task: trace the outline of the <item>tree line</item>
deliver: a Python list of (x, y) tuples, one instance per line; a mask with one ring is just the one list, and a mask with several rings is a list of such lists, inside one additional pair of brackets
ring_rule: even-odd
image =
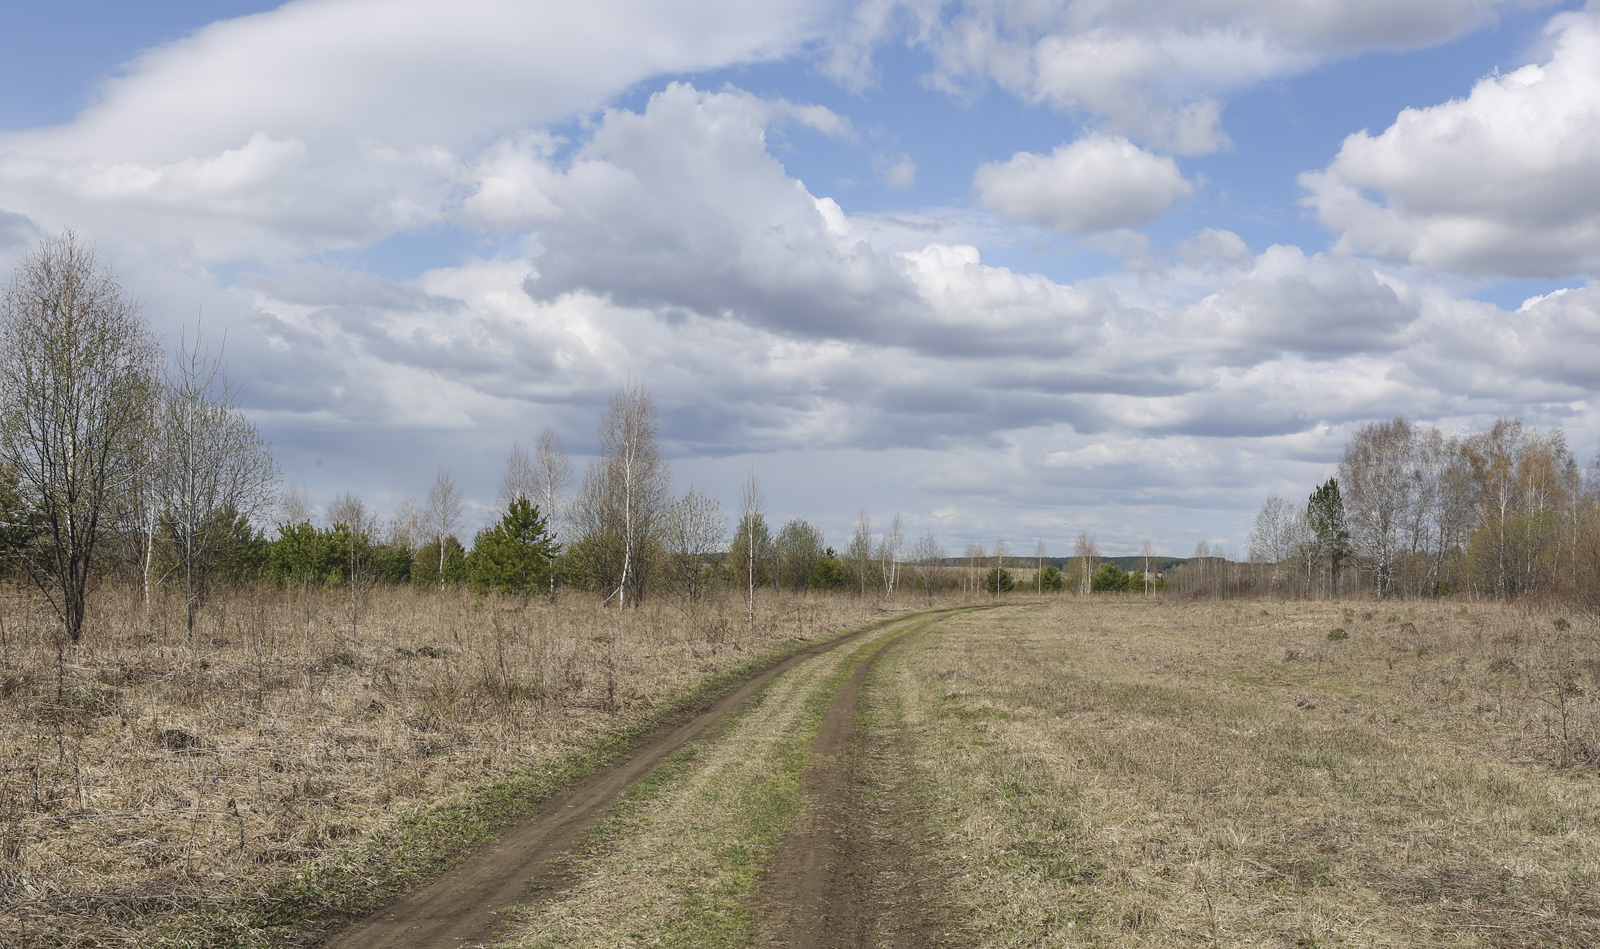
[(1345, 445), (1334, 476), (1315, 488), (1302, 505), (1271, 496), (1263, 505), (1250, 536), (1250, 560), (1258, 569), (1255, 581), (1269, 589), (1297, 596), (1330, 595), (1368, 591), (1380, 597), (1465, 594), (1502, 599), (1547, 592), (1593, 600), (1600, 575), (1600, 477), (1595, 466), (1581, 469), (1560, 428), (1540, 429), (1504, 417), (1485, 430), (1454, 435), (1400, 418), (1362, 425)]

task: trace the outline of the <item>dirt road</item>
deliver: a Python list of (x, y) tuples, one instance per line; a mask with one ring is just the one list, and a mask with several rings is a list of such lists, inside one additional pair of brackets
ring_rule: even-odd
[[(691, 742), (703, 738), (753, 698), (764, 685), (805, 660), (853, 642), (888, 625), (906, 622), (898, 617), (831, 641), (813, 645), (774, 664), (697, 712), (662, 728), (641, 743), (632, 755), (580, 781), (573, 788), (542, 805), (528, 820), (502, 833), (498, 841), (419, 890), (399, 900), (368, 919), (336, 933), (324, 944), (331, 949), (432, 949), (477, 944), (494, 938), (503, 925), (497, 913), (505, 908), (558, 892), (570, 882), (563, 874), (564, 858), (621, 794)], [(862, 663), (828, 717), (821, 753), (833, 757), (847, 743), (855, 706), (871, 663)], [(795, 854), (785, 853), (783, 879), (800, 881), (801, 897), (812, 907), (843, 891), (837, 886), (819, 890), (812, 870), (791, 869), (792, 859), (816, 869), (816, 858), (809, 855), (819, 840), (808, 837), (797, 839)], [(849, 785), (835, 785), (835, 768), (825, 767), (817, 771), (809, 796), (820, 796), (816, 814), (856, 814), (855, 807), (840, 808), (830, 801), (837, 794), (851, 798)], [(866, 910), (862, 907), (834, 917), (856, 919)]]
[(938, 870), (916, 844), (921, 831), (914, 814), (914, 796), (905, 785), (905, 772), (895, 763), (895, 735), (864, 714), (866, 686), (881, 656), (937, 619), (927, 619), (884, 642), (853, 669), (825, 715), (812, 748), (813, 764), (800, 785), (805, 804), (799, 821), (763, 877), (755, 899), (756, 928), (763, 945), (795, 949), (880, 946), (923, 947), (949, 945), (952, 926), (938, 887)]

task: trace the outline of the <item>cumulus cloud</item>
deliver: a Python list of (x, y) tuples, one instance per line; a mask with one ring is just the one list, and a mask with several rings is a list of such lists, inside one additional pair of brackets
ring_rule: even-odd
[(1097, 118), (1107, 130), (1179, 154), (1205, 154), (1229, 145), (1220, 123), (1223, 97), (1262, 81), (1296, 74), (1331, 60), (1370, 51), (1415, 48), (1444, 42), (1493, 20), (1500, 10), (1543, 4), (1546, 0), (1417, 0), (1393, 3), (1322, 0), (1289, 4), (1267, 0), (1216, 0), (1204, 4), (1173, 0), (1134, 0), (1110, 4), (1092, 0), (1071, 0), (1058, 4), (1020, 4), (997, 0), (965, 0), (954, 5), (923, 0), (867, 0), (832, 33), (824, 68), (847, 86), (860, 89), (872, 82), (872, 50), (895, 37), (932, 52), (936, 65), (926, 78), (931, 85), (969, 96), (991, 82), (1026, 100)]
[(1467, 98), (1426, 108), (1405, 110), (1388, 129), (1375, 136), (1364, 131), (1348, 136), (1333, 162), (1323, 171), (1302, 175), (1301, 182), (1322, 221), (1339, 233), (1339, 248), (1473, 274), (1534, 278), (1600, 273), (1600, 115), (1600, 10), (1556, 16), (1548, 28), (1553, 47), (1546, 61), (1478, 81)]
[[(104, 86), (74, 122), (51, 128), (0, 132), (0, 207), (56, 227), (69, 222), (90, 230), (154, 230), (190, 244), (208, 259), (277, 256), (362, 246), (399, 232), (421, 230), (441, 222), (462, 191), (494, 198), (494, 185), (525, 171), (499, 152), (471, 158), (495, 140), (589, 112), (644, 78), (777, 57), (814, 36), (827, 9), (797, 0), (758, 5), (712, 0), (666, 5), (638, 0), (605, 0), (580, 6), (471, 0), (446, 5), (418, 0), (301, 0), (272, 11), (220, 22), (144, 53)], [(847, 134), (840, 117), (821, 107), (796, 107), (787, 118), (830, 134)], [(474, 178), (475, 163), (492, 177), (485, 183)]]
[(1049, 156), (1020, 151), (1005, 163), (995, 162), (980, 166), (974, 175), (974, 186), (979, 202), (1014, 220), (1046, 226), (1072, 234), (1083, 234), (1144, 225), (1165, 214), (1175, 200), (1192, 195), (1193, 185), (1182, 176), (1174, 159), (1149, 153), (1120, 136), (1090, 135), (1054, 149)]

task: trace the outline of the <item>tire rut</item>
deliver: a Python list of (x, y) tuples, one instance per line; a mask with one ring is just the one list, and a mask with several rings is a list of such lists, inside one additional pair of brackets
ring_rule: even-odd
[(808, 646), (762, 669), (727, 692), (661, 726), (639, 741), (628, 755), (577, 781), (566, 791), (543, 802), (528, 817), (501, 832), (497, 840), (423, 886), (363, 920), (334, 934), (322, 944), (328, 949), (435, 949), (442, 946), (470, 946), (493, 938), (502, 923), (497, 913), (512, 906), (550, 898), (570, 886), (564, 857), (580, 843), (588, 829), (603, 816), (620, 795), (685, 746), (705, 736), (754, 697), (764, 685), (806, 659), (840, 647), (908, 618), (889, 617), (830, 640)]
[(804, 807), (795, 827), (768, 868), (754, 898), (754, 912), (761, 945), (796, 949), (880, 946), (919, 947), (948, 945), (952, 926), (936, 883), (939, 875), (918, 844), (922, 836), (904, 769), (898, 766), (899, 749), (893, 737), (870, 734), (857, 727), (865, 688), (878, 660), (901, 641), (938, 620), (932, 617), (883, 642), (854, 668), (824, 716), (812, 749), (813, 763), (800, 782)]

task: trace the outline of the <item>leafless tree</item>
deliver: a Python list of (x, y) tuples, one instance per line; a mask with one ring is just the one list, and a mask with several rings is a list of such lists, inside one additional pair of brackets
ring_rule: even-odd
[(668, 495), (669, 469), (656, 444), (656, 410), (652, 398), (640, 383), (630, 380), (614, 395), (597, 431), (601, 455), (591, 462), (572, 512), (601, 588), (624, 609), (631, 590), (636, 600), (645, 590), (646, 577), (644, 556), (656, 537)]
[(140, 440), (149, 436), (158, 390), (159, 350), (135, 303), (109, 271), (98, 269), (94, 250), (69, 231), (26, 254), (0, 299), (0, 460), (15, 476), (22, 505), (34, 515), (40, 543), (37, 554), (26, 559), (30, 575), (58, 614), (66, 641), (77, 643), (82, 637), (88, 592), (95, 578), (96, 551), (107, 528), (126, 514), (141, 459)]
[(1153, 584), (1150, 567), (1150, 560), (1155, 552), (1152, 540), (1146, 539), (1141, 542), (1140, 555), (1144, 560), (1143, 577), (1142, 575), (1145, 595), (1149, 596)]
[(536, 462), (524, 444), (519, 440), (514, 442), (506, 460), (505, 468), (497, 497), (498, 510), (502, 514), (509, 509), (511, 503), (519, 498), (525, 498), (536, 503), (540, 502), (540, 497)]
[(292, 485), (282, 495), (279, 501), (277, 515), (279, 523), (294, 525), (312, 522), (316, 515), (315, 508), (311, 501), (308, 489), (303, 485)]
[(761, 555), (766, 537), (757, 535), (766, 533), (764, 518), (765, 500), (755, 473), (751, 469), (741, 491), (740, 508), (740, 528), (744, 538), (743, 562), (739, 565), (746, 575), (748, 596), (748, 621), (750, 632), (754, 627), (758, 559)]
[(900, 512), (896, 512), (879, 545), (880, 570), (886, 598), (893, 597), (898, 578), (899, 563), (904, 545), (904, 531)]
[(1006, 568), (1005, 561), (1010, 555), (1010, 547), (1005, 538), (1002, 536), (997, 538), (993, 553), (995, 564), (995, 585), (991, 593), (998, 595), (1001, 591), (1001, 580)]
[(1098, 567), (1100, 553), (1096, 539), (1086, 531), (1081, 531), (1075, 543), (1074, 554), (1078, 564), (1077, 590), (1080, 595), (1087, 595), (1091, 592), (1093, 579)]
[(1036, 592), (1041, 596), (1043, 592), (1043, 570), (1048, 552), (1043, 538), (1037, 538), (1034, 552)]
[(1279, 496), (1273, 495), (1266, 500), (1256, 518), (1249, 539), (1250, 561), (1266, 568), (1270, 586), (1274, 589), (1281, 588), (1302, 547), (1311, 538), (1303, 507), (1290, 504)]
[[(568, 516), (565, 507), (565, 493), (573, 479), (573, 464), (560, 437), (553, 429), (546, 427), (540, 433), (535, 450), (534, 479), (536, 494), (529, 497), (538, 497), (552, 534), (566, 544)], [(549, 595), (554, 600), (556, 588), (556, 570), (551, 570)]]
[(933, 598), (938, 575), (939, 566), (946, 556), (944, 548), (940, 544), (934, 534), (930, 531), (923, 534), (913, 547), (911, 555), (919, 570), (921, 583), (929, 601)]
[(1346, 521), (1354, 551), (1372, 564), (1376, 590), (1380, 598), (1394, 592), (1396, 561), (1407, 545), (1404, 535), (1415, 502), (1416, 468), (1412, 425), (1402, 417), (1388, 422), (1365, 424), (1347, 444), (1339, 465), (1338, 479), (1346, 514)]
[(425, 545), (426, 529), (424, 513), (414, 497), (407, 496), (394, 516), (390, 518), (385, 533), (385, 543), (389, 546), (414, 553)]
[(985, 546), (980, 543), (973, 542), (968, 544), (964, 551), (963, 560), (967, 570), (967, 587), (970, 592), (975, 593), (980, 589), (984, 561), (987, 555)]
[(708, 565), (711, 557), (723, 548), (727, 532), (726, 520), (717, 501), (691, 487), (687, 493), (671, 506), (664, 520), (663, 539), (672, 583), (691, 606), (703, 599), (711, 581)]
[(198, 609), (208, 594), (216, 571), (227, 566), (244, 529), (269, 509), (275, 497), (279, 470), (265, 441), (237, 405), (241, 389), (226, 374), (222, 353), (211, 354), (197, 330), (194, 340), (181, 339), (179, 351), (168, 369), (154, 439), (158, 446), (159, 470), (156, 478), (166, 552), (184, 588), (187, 626), (192, 634)]
[(428, 495), (424, 515), (427, 535), (437, 541), (439, 556), (438, 574), (441, 590), (446, 586), (446, 538), (453, 535), (459, 523), (462, 499), (447, 468), (440, 468)]
[(864, 596), (872, 557), (871, 527), (869, 518), (864, 509), (859, 512), (857, 524), (846, 552), (846, 558), (857, 581), (859, 593)]

